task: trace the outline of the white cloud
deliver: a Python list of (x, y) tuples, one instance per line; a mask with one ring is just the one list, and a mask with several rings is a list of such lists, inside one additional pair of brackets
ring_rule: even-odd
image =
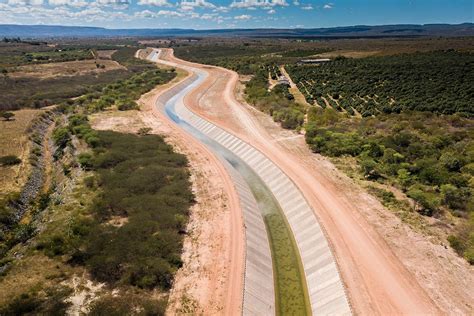
[(225, 13), (229, 12), (229, 8), (224, 6), (220, 6), (215, 8), (214, 7), (213, 12), (221, 12)]
[(208, 1), (204, 0), (182, 0), (178, 5), (180, 6), (181, 10), (187, 11), (191, 11), (195, 8), (202, 8), (213, 9), (217, 7), (212, 3)]
[(239, 1), (235, 0), (231, 3), (230, 7), (233, 8), (258, 8), (256, 7), (264, 8), (268, 8), (278, 6), (288, 6), (288, 3), (284, 0), (241, 0)]
[(203, 20), (212, 20), (212, 21), (216, 20), (216, 19), (218, 15), (213, 13), (205, 13), (207, 14), (202, 14), (199, 18)]
[(306, 10), (313, 10), (313, 6), (310, 4), (307, 5), (303, 6), (302, 5), (301, 9)]
[(49, 5), (54, 6), (65, 6), (80, 7), (84, 7), (89, 5), (90, 4), (86, 1), (82, 0), (48, 0)]
[(95, 4), (99, 5), (110, 6), (118, 6), (125, 7), (129, 5), (131, 1), (127, 0), (96, 0)]
[(35, 6), (39, 6), (43, 4), (43, 0), (8, 0), (8, 4), (11, 5), (26, 5)]
[(335, 6), (334, 5), (333, 3), (328, 3), (324, 5), (323, 8), (324, 9), (331, 9)]
[(134, 13), (134, 16), (140, 18), (155, 18), (156, 16), (155, 12), (148, 10), (142, 10), (144, 11), (139, 11)]
[(171, 3), (168, 2), (168, 0), (138, 0), (137, 4), (140, 5), (157, 6), (172, 6)]
[(158, 17), (159, 16), (174, 17), (184, 17), (184, 14), (176, 11), (166, 10), (161, 10), (157, 12)]
[(253, 17), (249, 15), (247, 15), (243, 14), (245, 15), (234, 16), (234, 19), (237, 20), (249, 20)]

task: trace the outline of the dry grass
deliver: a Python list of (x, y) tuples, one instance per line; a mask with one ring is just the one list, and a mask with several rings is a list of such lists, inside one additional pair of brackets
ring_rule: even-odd
[(97, 54), (99, 59), (111, 59), (113, 54), (118, 50), (100, 50), (96, 52), (98, 53)]
[(19, 66), (16, 71), (9, 74), (9, 76), (13, 78), (40, 78), (38, 79), (52, 78), (60, 76), (74, 76), (92, 73), (101, 73), (118, 69), (126, 69), (122, 65), (112, 60), (102, 59), (97, 62), (106, 68), (97, 68), (94, 60), (88, 60), (64, 62), (32, 65)]
[(35, 290), (58, 286), (74, 269), (69, 266), (63, 264), (56, 260), (49, 258), (39, 252), (28, 256), (26, 256), (21, 260), (17, 260), (13, 265), (8, 272), (8, 274), (0, 279), (0, 306), (5, 306), (6, 304), (22, 294)]
[(41, 110), (26, 109), (15, 111), (15, 120), (9, 121), (0, 120), (0, 156), (11, 155), (18, 156), (22, 161), (22, 163), (18, 165), (6, 167), (0, 167), (0, 185), (1, 189), (0, 194), (0, 198), (5, 195), (18, 189), (23, 185), (27, 178), (29, 166), (28, 162), (29, 146), (28, 136), (26, 132), (31, 121), (38, 115), (44, 111)]

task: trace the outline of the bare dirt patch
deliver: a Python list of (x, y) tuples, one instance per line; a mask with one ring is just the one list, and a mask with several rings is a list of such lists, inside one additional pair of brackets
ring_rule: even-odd
[(124, 67), (115, 61), (105, 59), (97, 60), (98, 65), (104, 65), (104, 68), (100, 67), (98, 69), (94, 60), (71, 61), (69, 62), (52, 63), (32, 65), (27, 65), (18, 67), (15, 72), (12, 72), (8, 75), (13, 78), (37, 78), (41, 79), (50, 78), (61, 76), (75, 76), (93, 73), (101, 73), (118, 69), (126, 69)]
[(284, 66), (281, 66), (280, 69), (281, 73), (289, 80), (290, 84), (290, 88), (289, 90), (291, 94), (295, 97), (295, 101), (299, 103), (307, 106), (311, 106), (306, 100), (306, 99), (297, 86), (293, 81), (291, 77), (287, 72)]
[(338, 56), (343, 56), (347, 58), (363, 58), (372, 56), (376, 55), (380, 53), (380, 51), (361, 51), (341, 50), (336, 50), (328, 52), (324, 53), (318, 54), (316, 56), (320, 58), (334, 58)]
[(89, 116), (90, 123), (93, 128), (99, 130), (111, 130), (123, 133), (137, 133), (139, 129), (145, 127), (145, 126), (138, 114), (139, 111), (135, 110), (125, 111), (109, 110), (98, 113)]
[(118, 50), (98, 50), (97, 53), (99, 59), (111, 59), (113, 54)]

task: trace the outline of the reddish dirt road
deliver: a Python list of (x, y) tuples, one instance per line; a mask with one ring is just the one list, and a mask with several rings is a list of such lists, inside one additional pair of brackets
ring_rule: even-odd
[[(241, 315), (243, 286), (244, 256), (244, 231), (242, 213), (238, 196), (231, 178), (218, 158), (201, 143), (177, 126), (169, 118), (158, 111), (155, 105), (158, 97), (175, 85), (173, 84), (157, 91), (153, 91), (141, 98), (143, 106), (143, 117), (150, 127), (162, 124), (166, 125), (157, 127), (160, 131), (172, 139), (173, 144), (179, 147), (187, 156), (201, 171), (209, 176), (208, 181), (219, 183), (220, 188), (226, 196), (225, 203), (216, 209), (203, 211), (212, 212), (223, 212), (229, 210), (230, 216), (223, 222), (217, 222), (217, 225), (222, 225), (226, 227), (209, 227), (205, 233), (210, 239), (207, 243), (196, 247), (205, 248), (213, 247), (205, 255), (210, 255), (214, 258), (205, 258), (206, 262), (211, 262), (205, 267), (196, 267), (197, 270), (204, 270), (204, 277), (192, 267), (187, 268), (193, 275), (183, 277), (183, 286), (199, 284), (203, 288), (195, 289), (196, 297), (190, 299), (198, 300), (198, 310), (184, 312), (175, 310), (167, 312), (174, 314), (192, 313), (210, 315)], [(213, 239), (223, 238), (222, 242), (217, 242)], [(182, 307), (179, 302), (175, 304), (178, 309)], [(202, 166), (204, 160), (207, 166)], [(178, 296), (176, 300), (183, 299)], [(216, 224), (215, 220), (210, 224)], [(202, 222), (195, 225), (203, 225)], [(199, 239), (198, 242), (206, 242)], [(191, 265), (196, 263), (190, 261)], [(207, 280), (198, 279), (203, 278)]]
[[(449, 302), (445, 302), (441, 311), (439, 305), (435, 303), (429, 290), (438, 285), (425, 282), (420, 286), (418, 274), (414, 275), (399, 259), (381, 234), (368, 221), (366, 215), (361, 207), (361, 201), (354, 202), (346, 196), (340, 194), (345, 188), (335, 186), (333, 181), (324, 173), (308, 172), (307, 163), (302, 156), (279, 144), (254, 117), (247, 108), (236, 101), (234, 92), (238, 79), (237, 74), (225, 69), (186, 62), (178, 59), (168, 52), (164, 58), (180, 65), (187, 65), (207, 71), (210, 75), (204, 83), (186, 96), (185, 103), (193, 111), (251, 144), (263, 152), (293, 180), (303, 193), (325, 229), (338, 263), (354, 312), (358, 314), (399, 314), (412, 315), (449, 313), (455, 311), (461, 313), (469, 313), (471, 306), (459, 306), (453, 309), (449, 309)], [(468, 288), (464, 292), (463, 299), (471, 297)], [(366, 204), (370, 210), (373, 206)], [(468, 273), (467, 278), (473, 278)]]

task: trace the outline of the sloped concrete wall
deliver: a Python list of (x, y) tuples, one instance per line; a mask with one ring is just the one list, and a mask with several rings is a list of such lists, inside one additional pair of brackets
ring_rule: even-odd
[[(313, 211), (298, 188), (283, 171), (258, 150), (240, 139), (191, 112), (183, 103), (183, 98), (174, 96), (170, 97), (174, 103), (175, 111), (179, 119), (192, 126), (208, 137), (214, 140), (235, 154), (253, 169), (264, 182), (272, 192), (280, 205), (289, 223), (298, 247), (304, 269), (313, 315), (351, 315), (351, 310), (337, 267), (335, 260), (324, 234)], [(207, 74), (199, 69), (188, 67), (182, 67), (195, 74), (174, 90), (170, 94), (180, 91), (184, 94), (204, 80)], [(168, 62), (160, 61), (166, 64), (177, 67), (177, 65)], [(156, 61), (159, 53), (150, 58)]]
[[(245, 269), (243, 278), (244, 282), (243, 303), (242, 311), (243, 315), (275, 315), (275, 298), (272, 260), (269, 241), (264, 221), (255, 199), (248, 185), (240, 174), (225, 160), (221, 159), (233, 181), (240, 200), (245, 228)], [(198, 79), (198, 76), (194, 75), (160, 96), (157, 101), (157, 106), (164, 112), (166, 105), (177, 100), (183, 90)]]

